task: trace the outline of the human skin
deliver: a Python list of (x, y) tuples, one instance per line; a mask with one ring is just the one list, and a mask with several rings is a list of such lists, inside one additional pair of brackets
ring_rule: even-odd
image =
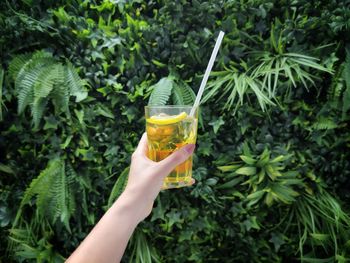
[(127, 186), (123, 192), (79, 246), (66, 261), (69, 263), (99, 263), (120, 262), (128, 242), (136, 226), (150, 214), (155, 200), (161, 189), (165, 177), (178, 165), (187, 160), (194, 151), (195, 145), (191, 144), (186, 145), (173, 153), (165, 159), (159, 162), (154, 162), (147, 157), (147, 138), (146, 133), (144, 133), (135, 151), (132, 155), (132, 159), (129, 173)]

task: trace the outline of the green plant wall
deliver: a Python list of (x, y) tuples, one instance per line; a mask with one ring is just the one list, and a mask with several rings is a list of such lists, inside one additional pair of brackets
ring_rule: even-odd
[(123, 262), (347, 262), (350, 258), (350, 133), (349, 124), (350, 94), (350, 2), (346, 0), (316, 1), (274, 1), (270, 0), (228, 1), (153, 1), (71, 0), (67, 1), (7, 0), (0, 2), (0, 262), (63, 262), (78, 245), (121, 192), (126, 181), (131, 154), (143, 132), (145, 124), (143, 107), (150, 101), (154, 103), (190, 104), (198, 88), (219, 30), (226, 33), (204, 96), (194, 162), (195, 186), (160, 193), (151, 216), (139, 225), (123, 258)]

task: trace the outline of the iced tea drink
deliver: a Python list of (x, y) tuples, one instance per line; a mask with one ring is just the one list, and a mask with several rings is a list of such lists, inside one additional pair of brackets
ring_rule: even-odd
[[(196, 109), (196, 111), (193, 118), (189, 116), (192, 106), (145, 106), (146, 124), (146, 129), (148, 140), (149, 158), (154, 161), (161, 161), (176, 150), (187, 144), (195, 144), (197, 132), (198, 114)], [(181, 164), (176, 167), (165, 179), (163, 185), (163, 189), (176, 188), (186, 186), (191, 184), (192, 176), (192, 156)]]

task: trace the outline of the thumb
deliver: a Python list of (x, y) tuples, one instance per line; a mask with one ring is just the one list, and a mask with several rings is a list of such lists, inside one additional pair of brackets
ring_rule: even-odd
[(166, 176), (178, 165), (182, 163), (188, 159), (191, 155), (193, 152), (195, 148), (195, 144), (190, 144), (186, 145), (174, 152), (166, 158), (158, 163), (159, 165), (159, 169), (163, 172), (165, 177)]

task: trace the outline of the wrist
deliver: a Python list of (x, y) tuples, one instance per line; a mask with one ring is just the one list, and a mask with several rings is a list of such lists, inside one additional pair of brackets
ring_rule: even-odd
[(133, 196), (124, 191), (115, 202), (112, 207), (112, 209), (117, 215), (119, 217), (126, 218), (124, 219), (130, 224), (135, 227), (137, 226), (139, 222), (143, 220), (142, 213), (142, 204), (138, 203)]

